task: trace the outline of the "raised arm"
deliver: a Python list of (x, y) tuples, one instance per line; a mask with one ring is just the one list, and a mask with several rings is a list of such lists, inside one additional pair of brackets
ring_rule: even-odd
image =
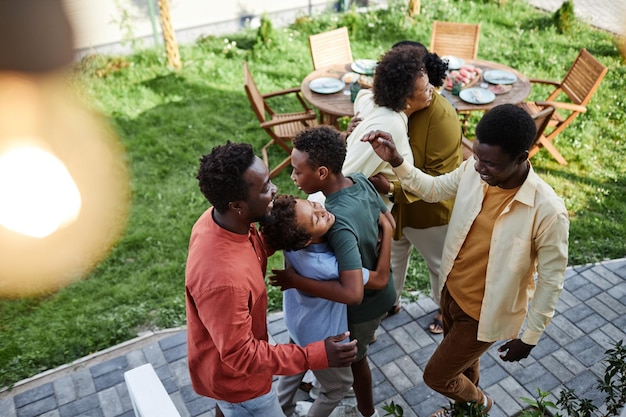
[(369, 142), (376, 153), (384, 160), (389, 162), (400, 182), (403, 189), (415, 195), (428, 202), (436, 202), (455, 197), (458, 189), (459, 182), (466, 169), (472, 169), (474, 162), (473, 157), (463, 163), (460, 167), (449, 173), (436, 177), (434, 177), (423, 172), (418, 168), (409, 163), (398, 153), (392, 137), (389, 133), (380, 130), (367, 133), (361, 139), (362, 142)]
[(404, 158), (399, 153), (394, 142), (391, 134), (380, 130), (374, 130), (364, 135), (360, 140), (363, 142), (369, 142), (371, 145), (375, 153), (383, 160), (390, 163), (392, 167), (396, 167), (402, 164)]

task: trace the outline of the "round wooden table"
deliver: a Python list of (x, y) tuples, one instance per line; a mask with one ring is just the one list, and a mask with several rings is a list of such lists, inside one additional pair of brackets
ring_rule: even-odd
[[(327, 77), (340, 79), (346, 73), (351, 71), (350, 63), (333, 65), (315, 70), (306, 76), (301, 84), (301, 91), (305, 99), (312, 105), (321, 111), (325, 119), (325, 123), (337, 126), (337, 118), (344, 116), (352, 117), (354, 113), (353, 104), (350, 99), (350, 95), (344, 93), (350, 89), (347, 84), (343, 91), (332, 94), (319, 94), (312, 91), (309, 87), (309, 83), (314, 79), (322, 77)], [(452, 95), (450, 91), (443, 89), (441, 94), (448, 99), (459, 113), (466, 113), (470, 111), (486, 111), (498, 105), (507, 103), (518, 104), (527, 98), (531, 90), (531, 84), (528, 78), (515, 69), (505, 65), (485, 60), (465, 60), (466, 63), (479, 67), (483, 72), (494, 69), (510, 71), (516, 75), (517, 79), (508, 93), (497, 95), (494, 101), (484, 104), (474, 104), (463, 101), (459, 96)], [(484, 81), (481, 74), (480, 79), (470, 87), (479, 87)]]
[(325, 119), (325, 123), (338, 127), (337, 119), (344, 116), (348, 116), (352, 117), (354, 115), (353, 104), (351, 101), (349, 91), (349, 84), (343, 90), (332, 94), (321, 94), (313, 92), (309, 87), (309, 83), (313, 80), (318, 78), (325, 77), (341, 79), (342, 76), (348, 72), (352, 72), (349, 62), (345, 64), (337, 64), (321, 68), (314, 71), (307, 75), (301, 83), (301, 91), (305, 99), (322, 113)]
[[(465, 60), (466, 64), (470, 64), (480, 68), (483, 74), (488, 70), (503, 70), (511, 72), (517, 76), (517, 80), (513, 83), (510, 91), (506, 93), (495, 96), (495, 100), (489, 103), (481, 104), (474, 104), (466, 102), (458, 96), (453, 95), (450, 91), (443, 89), (441, 94), (449, 100), (458, 112), (479, 111), (486, 111), (496, 106), (507, 103), (516, 104), (523, 102), (528, 96), (531, 90), (531, 84), (528, 78), (513, 68), (505, 65), (483, 60)], [(480, 79), (475, 83), (469, 87), (480, 87), (480, 83), (486, 83), (481, 75)]]

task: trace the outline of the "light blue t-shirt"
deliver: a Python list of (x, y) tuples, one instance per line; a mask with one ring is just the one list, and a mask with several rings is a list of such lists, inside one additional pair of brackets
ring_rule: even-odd
[[(294, 288), (284, 291), (283, 298), (284, 321), (291, 337), (297, 345), (302, 346), (348, 331), (347, 314), (347, 306), (344, 304), (309, 295)], [(338, 280), (339, 275), (336, 257), (327, 243), (315, 243), (297, 251), (285, 251), (284, 255), (286, 260), (300, 275), (311, 279), (322, 280)], [(364, 285), (369, 281), (369, 270), (363, 268)]]

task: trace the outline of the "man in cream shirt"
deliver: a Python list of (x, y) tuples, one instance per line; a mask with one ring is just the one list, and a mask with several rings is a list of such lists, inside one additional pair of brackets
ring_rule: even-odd
[[(533, 170), (527, 155), (536, 134), (535, 121), (522, 109), (513, 105), (500, 105), (487, 112), (477, 125), (473, 156), (452, 172), (438, 177), (431, 177), (405, 161), (395, 150), (391, 136), (381, 131), (371, 132), (363, 137), (383, 159), (390, 162), (404, 189), (430, 202), (456, 197), (443, 251), (440, 273), (441, 307), (443, 316), (444, 338), (431, 357), (424, 372), (424, 380), (430, 387), (459, 404), (476, 404), (485, 414), (494, 402), (477, 386), (480, 374), (480, 357), (495, 341), (511, 339), (498, 348), (503, 361), (518, 361), (528, 356), (554, 315), (557, 302), (563, 285), (568, 256), (568, 214), (562, 199)], [(443, 409), (432, 415), (438, 417), (448, 416), (448, 410)]]

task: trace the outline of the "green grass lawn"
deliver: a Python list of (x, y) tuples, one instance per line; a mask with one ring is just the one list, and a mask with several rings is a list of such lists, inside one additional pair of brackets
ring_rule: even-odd
[[(531, 159), (536, 170), (564, 199), (571, 217), (569, 265), (577, 265), (626, 256), (626, 163), (623, 150), (626, 145), (626, 68), (613, 35), (578, 23), (570, 33), (559, 34), (547, 13), (536, 10), (520, 0), (510, 0), (503, 7), (491, 2), (442, 0), (422, 3), (422, 14), (411, 20), (397, 3), (385, 11), (325, 15), (312, 20), (302, 16), (289, 28), (275, 28), (268, 39), (257, 39), (253, 30), (222, 37), (208, 37), (180, 48), (184, 68), (177, 72), (167, 69), (163, 50), (146, 50), (127, 57), (92, 56), (78, 64), (74, 79), (81, 95), (110, 120), (126, 149), (131, 170), (132, 208), (127, 230), (109, 256), (88, 277), (56, 293), (37, 297), (0, 301), (0, 388), (136, 336), (139, 331), (185, 325), (184, 270), (190, 229), (199, 215), (208, 207), (194, 180), (200, 156), (227, 140), (252, 143), (258, 152), (269, 138), (259, 127), (243, 89), (242, 60), (247, 60), (262, 92), (297, 86), (312, 69), (307, 40), (308, 34), (348, 25), (354, 58), (378, 57), (396, 41), (408, 38), (428, 45), (432, 20), (481, 22), (479, 58), (508, 64), (530, 77), (560, 80), (583, 46), (610, 69), (586, 112), (555, 140), (569, 165), (561, 166), (544, 150)], [(427, 270), (416, 254), (411, 264), (406, 293), (428, 290)], [(275, 180), (280, 192), (297, 194), (286, 169)], [(281, 309), (280, 292), (270, 288), (270, 309)], [(293, 104), (277, 100), (277, 111), (287, 111)], [(280, 253), (269, 261), (273, 268), (282, 264)], [(543, 99), (546, 92), (536, 89), (530, 98)]]

